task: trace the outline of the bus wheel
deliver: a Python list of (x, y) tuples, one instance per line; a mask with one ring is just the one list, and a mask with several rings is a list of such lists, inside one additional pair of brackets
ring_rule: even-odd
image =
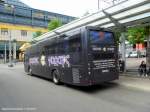
[(32, 73), (32, 69), (30, 67), (29, 69), (28, 72), (29, 70), (28, 74), (32, 76), (33, 74)]
[(56, 85), (60, 84), (60, 77), (58, 76), (60, 76), (57, 70), (54, 70), (52, 74), (52, 77), (53, 81)]

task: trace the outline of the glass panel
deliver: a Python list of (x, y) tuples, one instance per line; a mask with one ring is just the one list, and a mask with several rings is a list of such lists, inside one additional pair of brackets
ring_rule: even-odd
[(102, 26), (100, 27), (105, 28), (111, 27), (116, 25), (114, 23), (110, 23)]
[(81, 25), (88, 23), (86, 22), (94, 21), (96, 19), (104, 17), (106, 15), (102, 12), (98, 12), (100, 13), (95, 14), (97, 13), (91, 15), (88, 17), (84, 17), (80, 19), (78, 19), (67, 24), (61, 27), (61, 29), (57, 30), (59, 32), (67, 30), (78, 26), (83, 26)]
[(110, 8), (109, 8), (106, 10), (105, 11), (109, 13), (113, 13), (126, 8), (139, 4), (145, 1), (148, 1), (146, 0), (130, 0), (128, 1), (123, 3)]
[(149, 12), (147, 13), (146, 13), (139, 15), (126, 19), (121, 20), (118, 22), (123, 23), (124, 23), (133, 21), (144, 18), (149, 17), (150, 17), (150, 12)]
[(122, 13), (118, 14), (114, 16), (113, 17), (117, 19), (120, 18), (130, 15), (140, 12), (146, 10), (150, 9), (150, 3), (148, 4), (147, 4), (143, 6), (129, 10)]
[(93, 26), (102, 24), (110, 21), (110, 19), (109, 18), (105, 18), (105, 19), (100, 20), (91, 24), (89, 24), (89, 26)]

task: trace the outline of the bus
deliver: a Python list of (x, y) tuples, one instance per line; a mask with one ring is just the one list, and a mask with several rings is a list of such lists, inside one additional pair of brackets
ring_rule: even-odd
[(38, 76), (51, 79), (56, 84), (64, 83), (72, 85), (81, 86), (87, 86), (99, 84), (101, 83), (115, 80), (119, 78), (118, 65), (118, 52), (117, 45), (115, 39), (114, 33), (108, 30), (97, 27), (92, 27), (88, 26), (84, 27), (83, 27), (64, 32), (59, 34), (55, 32), (56, 36), (48, 37), (36, 43), (26, 50), (24, 58), (24, 66), (25, 70), (28, 74), (33, 75), (33, 74)]

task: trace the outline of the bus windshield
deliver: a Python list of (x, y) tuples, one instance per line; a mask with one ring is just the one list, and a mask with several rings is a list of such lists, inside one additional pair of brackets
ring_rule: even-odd
[(113, 33), (112, 32), (102, 31), (97, 31), (94, 30), (90, 31), (90, 39), (91, 43), (96, 43), (107, 44), (105, 43), (110, 44), (114, 44), (114, 40)]

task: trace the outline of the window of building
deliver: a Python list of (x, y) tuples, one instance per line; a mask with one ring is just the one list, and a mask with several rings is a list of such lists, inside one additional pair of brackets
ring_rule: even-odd
[(6, 28), (1, 28), (1, 35), (8, 35), (8, 29)]
[(21, 36), (27, 36), (27, 31), (25, 30), (21, 30)]

